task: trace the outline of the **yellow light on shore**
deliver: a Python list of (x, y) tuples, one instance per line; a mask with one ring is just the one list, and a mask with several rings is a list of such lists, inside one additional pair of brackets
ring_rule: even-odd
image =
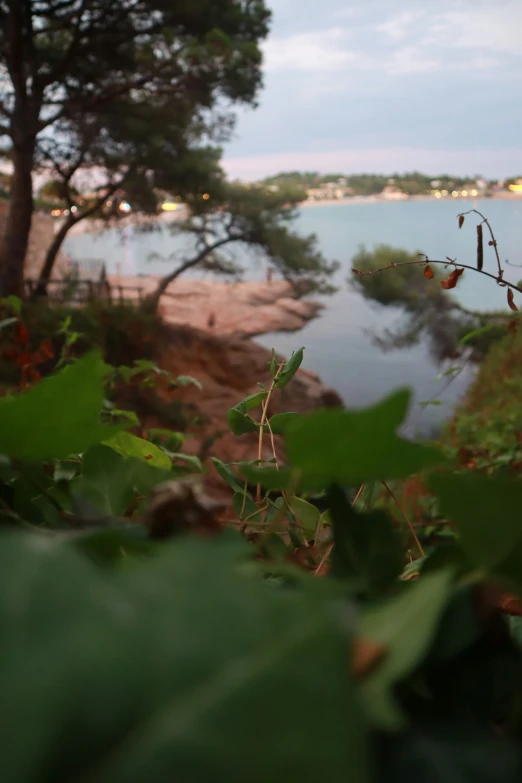
[(174, 202), (166, 202), (162, 204), (162, 210), (167, 212), (172, 211), (176, 211), (178, 208), (178, 204)]
[(457, 191), (453, 191), (452, 194), (453, 197), (458, 197), (458, 195), (459, 195)]
[(436, 193), (435, 191), (435, 197), (438, 199), (442, 198), (441, 197), (441, 193), (437, 191)]
[(508, 186), (510, 191), (513, 192), (522, 193), (522, 184), (511, 184)]
[(466, 190), (462, 190), (461, 195), (464, 197), (466, 197), (468, 194)]
[(202, 196), (203, 200), (209, 200), (210, 198), (210, 194), (206, 193), (205, 192)]

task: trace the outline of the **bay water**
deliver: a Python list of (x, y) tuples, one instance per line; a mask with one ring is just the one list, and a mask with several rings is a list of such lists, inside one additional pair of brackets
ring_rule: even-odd
[[(325, 384), (336, 389), (347, 405), (356, 407), (373, 403), (397, 387), (411, 386), (414, 395), (409, 427), (426, 434), (435, 430), (448, 416), (465, 391), (473, 375), (473, 368), (466, 367), (440, 395), (447, 378), (436, 380), (450, 365), (437, 365), (424, 342), (410, 348), (385, 353), (376, 345), (372, 336), (401, 323), (401, 310), (372, 304), (356, 292), (350, 284), (352, 259), (360, 246), (370, 249), (379, 244), (387, 244), (413, 251), (420, 251), (435, 259), (455, 258), (462, 263), (475, 264), (477, 215), (469, 215), (462, 229), (458, 230), (457, 213), (476, 208), (487, 216), (496, 235), (502, 260), (522, 265), (522, 200), (416, 200), (387, 203), (328, 204), (302, 207), (294, 228), (302, 234), (315, 233), (325, 257), (341, 262), (334, 283), (340, 288), (333, 296), (322, 297), (325, 306), (321, 315), (297, 333), (274, 333), (257, 338), (260, 343), (286, 355), (303, 344), (306, 348), (304, 366), (318, 373)], [(191, 240), (173, 236), (164, 226), (156, 231), (143, 233), (131, 227), (96, 234), (87, 233), (71, 236), (66, 242), (64, 251), (76, 260), (99, 258), (105, 262), (109, 273), (146, 274), (164, 274), (190, 250)], [(454, 294), (464, 306), (475, 310), (497, 310), (506, 308), (506, 289), (474, 272), (466, 271)], [(266, 265), (243, 250), (241, 258), (246, 267), (245, 279), (264, 278)], [(494, 273), (496, 266), (492, 248), (486, 247), (484, 268)], [(522, 277), (522, 269), (506, 266), (506, 279), (516, 282)], [(442, 405), (420, 407), (419, 403), (438, 396)]]

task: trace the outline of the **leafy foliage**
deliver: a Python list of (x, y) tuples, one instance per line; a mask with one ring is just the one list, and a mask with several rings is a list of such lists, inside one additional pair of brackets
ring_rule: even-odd
[[(196, 471), (207, 468), (175, 450), (183, 443), (178, 434), (155, 429), (146, 440), (127, 431), (136, 421), (105, 406), (107, 388), (114, 380), (151, 382), (162, 374), (148, 359), (131, 366), (110, 367), (95, 354), (68, 357), (51, 375), (1, 399), (2, 431), (0, 435), (0, 703), (9, 720), (1, 721), (0, 777), (18, 783), (45, 780), (147, 781), (227, 779), (233, 781), (346, 781), (408, 780), (519, 781), (522, 768), (521, 730), (522, 658), (518, 617), (506, 623), (505, 612), (522, 598), (519, 482), (454, 468), (437, 447), (404, 439), (400, 432), (408, 412), (409, 392), (401, 390), (370, 408), (270, 416), (271, 395), (297, 372), (303, 356), (301, 349), (286, 363), (272, 362), (273, 385), (238, 403), (230, 412), (231, 429), (239, 438), (254, 430), (259, 440), (259, 459), (235, 467), (214, 458), (212, 469), (229, 486), (234, 519), (225, 526), (220, 505), (207, 496)], [(422, 481), (432, 489), (439, 511), (451, 525), (449, 542), (431, 547), (420, 560), (412, 563), (413, 527), (381, 507), (379, 487), (395, 487), (402, 479)]]

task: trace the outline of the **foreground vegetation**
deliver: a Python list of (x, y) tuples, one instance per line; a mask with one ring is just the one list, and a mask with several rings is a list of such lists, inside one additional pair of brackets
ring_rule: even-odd
[[(0, 702), (9, 720), (0, 723), (2, 779), (13, 781), (209, 781), (393, 781), (518, 781), (522, 772), (522, 631), (519, 617), (505, 615), (505, 603), (522, 594), (521, 531), (517, 509), (522, 503), (522, 484), (512, 478), (462, 465), (436, 444), (407, 441), (399, 433), (409, 408), (410, 392), (402, 389), (366, 410), (321, 410), (306, 416), (269, 413), (273, 390), (288, 387), (303, 358), (302, 348), (284, 364), (271, 360), (273, 383), (228, 411), (233, 434), (258, 433), (259, 460), (228, 466), (214, 458), (212, 467), (230, 487), (235, 519), (225, 525), (220, 506), (205, 494), (202, 464), (183, 456), (181, 440), (176, 432), (136, 430), (136, 413), (114, 407), (114, 381), (151, 383), (160, 371), (149, 361), (111, 368), (98, 353), (81, 354), (69, 323), (36, 346), (16, 299), (5, 301), (1, 334), (3, 358), (25, 389), (0, 398), (0, 630)], [(410, 480), (424, 483), (445, 535), (428, 535), (422, 526), (414, 528), (399, 498)], [(55, 370), (40, 380), (36, 357), (46, 359)]]

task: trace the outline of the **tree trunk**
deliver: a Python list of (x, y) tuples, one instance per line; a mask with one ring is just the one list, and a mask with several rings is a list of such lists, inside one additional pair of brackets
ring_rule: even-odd
[(34, 148), (33, 145), (22, 148), (13, 148), (12, 157), (14, 169), (11, 181), (11, 186), (5, 231), (0, 250), (0, 297), (15, 295), (23, 299), (24, 293), (24, 267), (34, 206), (32, 190), (32, 172), (34, 153)]
[(77, 222), (74, 217), (69, 216), (55, 235), (46, 255), (44, 264), (41, 270), (35, 291), (32, 296), (35, 298), (46, 295), (47, 291), (47, 285), (51, 277), (55, 262), (64, 240), (71, 227)]

